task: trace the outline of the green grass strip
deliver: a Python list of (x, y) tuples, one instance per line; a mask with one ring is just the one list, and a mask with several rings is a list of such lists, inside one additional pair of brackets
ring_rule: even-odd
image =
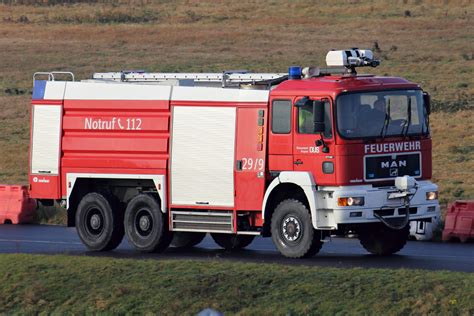
[(89, 313), (113, 314), (122, 313), (147, 313), (171, 315), (191, 315), (209, 307), (230, 314), (256, 315), (341, 314), (371, 314), (375, 315), (400, 314), (455, 314), (474, 315), (474, 274), (441, 271), (370, 269), (347, 269), (230, 262), (218, 260), (205, 261), (195, 260), (136, 260), (75, 256), (11, 255), (0, 255), (0, 313), (36, 314)]

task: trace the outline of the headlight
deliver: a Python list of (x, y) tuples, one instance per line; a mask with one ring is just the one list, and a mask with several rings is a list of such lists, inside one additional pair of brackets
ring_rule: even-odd
[(426, 192), (426, 200), (437, 200), (438, 198), (438, 191), (428, 191), (430, 192)]
[(364, 197), (339, 197), (338, 200), (338, 206), (363, 206), (365, 201)]

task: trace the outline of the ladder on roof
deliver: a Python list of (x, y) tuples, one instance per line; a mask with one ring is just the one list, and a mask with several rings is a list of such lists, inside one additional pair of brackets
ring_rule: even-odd
[(95, 80), (123, 82), (152, 83), (165, 83), (169, 81), (175, 82), (179, 82), (184, 85), (213, 86), (232, 87), (239, 86), (243, 84), (256, 85), (269, 85), (281, 82), (287, 78), (287, 73), (251, 73), (244, 71), (226, 71), (222, 73), (157, 73), (135, 72), (120, 72), (94, 73), (92, 78)]

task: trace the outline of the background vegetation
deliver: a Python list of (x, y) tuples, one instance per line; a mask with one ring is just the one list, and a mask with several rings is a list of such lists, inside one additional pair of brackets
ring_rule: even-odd
[(473, 26), (474, 6), (472, 1), (425, 0), (379, 1), (346, 0), (330, 1), (277, 0), (261, 1), (218, 1), (204, 0), (152, 1), (2, 0), (0, 7), (0, 181), (8, 183), (26, 183), (28, 166), (29, 106), (32, 83), (32, 74), (36, 71), (53, 70), (73, 71), (78, 79), (89, 78), (93, 72), (118, 71), (128, 69), (145, 69), (149, 71), (220, 71), (228, 69), (243, 69), (266, 72), (286, 72), (288, 65), (323, 65), (326, 51), (332, 48), (361, 47), (372, 48), (382, 60), (382, 67), (368, 70), (377, 74), (401, 76), (419, 83), (432, 94), (435, 113), (431, 116), (434, 162), (433, 169), (434, 181), (440, 185), (442, 204), (458, 199), (474, 198), (474, 121), (472, 117), (474, 101), (474, 30)]
[(445, 315), (472, 315), (474, 311), (474, 274), (451, 272), (434, 272), (417, 270), (345, 269), (265, 264), (255, 264), (219, 261), (149, 260), (137, 260), (90, 257), (22, 255), (0, 255), (0, 313), (12, 314), (65, 313), (81, 314), (100, 313), (115, 314), (132, 313), (136, 314), (193, 315), (208, 307), (230, 314), (249, 315), (303, 315), (314, 314), (328, 315), (363, 314), (386, 315), (432, 314)]

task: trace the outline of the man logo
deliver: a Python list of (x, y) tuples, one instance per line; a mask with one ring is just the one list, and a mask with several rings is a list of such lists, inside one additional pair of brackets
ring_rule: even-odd
[(381, 162), (381, 168), (391, 168), (406, 167), (407, 165), (407, 164), (406, 160), (403, 160), (399, 161), (394, 161), (388, 162), (390, 161), (385, 162)]
[(397, 177), (398, 175), (398, 169), (394, 168), (391, 168), (390, 171), (390, 176), (393, 177)]
[(38, 182), (38, 178), (36, 177), (35, 177), (32, 179), (34, 183), (37, 183)]

